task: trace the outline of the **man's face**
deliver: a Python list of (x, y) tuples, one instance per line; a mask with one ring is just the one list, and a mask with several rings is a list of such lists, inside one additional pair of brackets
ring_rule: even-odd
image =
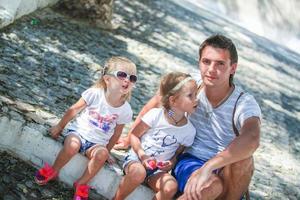
[(237, 64), (235, 63), (231, 65), (230, 62), (230, 54), (228, 50), (226, 50), (219, 48), (215, 48), (211, 46), (207, 46), (202, 50), (202, 54), (201, 57), (199, 61), (199, 66), (201, 73), (202, 79), (206, 87), (220, 87), (229, 86), (229, 78), (230, 74), (234, 74)]

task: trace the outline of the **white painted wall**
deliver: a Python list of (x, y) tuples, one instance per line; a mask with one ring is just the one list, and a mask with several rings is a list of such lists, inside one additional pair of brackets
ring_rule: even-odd
[[(33, 164), (38, 167), (43, 166), (44, 162), (51, 164), (53, 163), (62, 145), (58, 142), (49, 137), (44, 136), (47, 131), (43, 125), (31, 123), (24, 125), (25, 120), (17, 120), (9, 119), (6, 116), (0, 117), (0, 150), (6, 150), (14, 153), (20, 158)], [(111, 199), (115, 193), (122, 177), (109, 167), (106, 164), (93, 179), (90, 185), (97, 190), (97, 192), (107, 198)], [(59, 172), (59, 179), (69, 185), (72, 185), (74, 181), (78, 179), (86, 167), (87, 163), (87, 158), (78, 153), (76, 156), (71, 159), (63, 169)], [(139, 186), (126, 200), (139, 200), (137, 199), (150, 200), (153, 196), (153, 192), (147, 187), (143, 186)]]
[(195, 5), (189, 8), (197, 14), (197, 6), (205, 9), (229, 20), (247, 29), (252, 32), (264, 37), (289, 48), (295, 52), (300, 53), (300, 30), (299, 26), (300, 22), (300, 0), (252, 0), (250, 1), (240, 0), (173, 0), (177, 3), (188, 8), (188, 4)]
[(59, 1), (60, 0), (0, 0), (0, 28), (4, 27), (12, 23), (17, 19), (34, 11), (38, 9), (53, 5)]

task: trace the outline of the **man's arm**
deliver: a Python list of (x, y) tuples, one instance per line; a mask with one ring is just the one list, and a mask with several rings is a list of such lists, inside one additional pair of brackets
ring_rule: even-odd
[(150, 99), (144, 106), (139, 113), (136, 119), (131, 127), (130, 133), (136, 126), (136, 125), (140, 123), (142, 116), (146, 113), (151, 109), (153, 108), (157, 108), (160, 107), (161, 97), (158, 93)]
[(160, 107), (161, 97), (158, 93), (150, 99), (147, 103), (141, 110), (138, 115), (131, 127), (126, 138), (125, 136), (120, 142), (121, 143), (116, 145), (115, 144), (114, 149), (127, 149), (129, 144), (130, 144), (130, 136), (132, 131), (141, 121), (142, 116), (150, 110), (150, 109)]
[(201, 190), (203, 186), (207, 181), (210, 177), (214, 170), (219, 169), (225, 166), (247, 158), (253, 155), (253, 154), (259, 145), (260, 135), (260, 122), (259, 118), (255, 117), (251, 117), (246, 120), (240, 131), (240, 136), (236, 137), (228, 147), (223, 151), (219, 153), (208, 161), (199, 169), (194, 172), (189, 179), (186, 185), (185, 190), (185, 194), (188, 199), (193, 199), (201, 198)]
[(112, 148), (115, 144), (121, 135), (124, 127), (126, 125), (122, 124), (117, 124), (115, 128), (114, 133), (110, 139), (108, 144), (106, 146), (107, 150), (110, 152)]
[(240, 136), (236, 137), (228, 147), (223, 151), (218, 154), (207, 162), (205, 165), (213, 170), (221, 168), (227, 165), (247, 158), (251, 156), (252, 156), (255, 151), (259, 146), (260, 138), (260, 122), (259, 118), (255, 117), (251, 117), (246, 120), (245, 121), (240, 131)]

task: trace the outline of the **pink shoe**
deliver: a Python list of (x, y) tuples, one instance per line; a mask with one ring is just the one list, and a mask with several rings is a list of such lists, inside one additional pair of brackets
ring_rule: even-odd
[(76, 181), (73, 185), (74, 185), (75, 189), (75, 193), (73, 199), (74, 200), (88, 200), (90, 186), (88, 185), (78, 185)]
[(51, 180), (55, 179), (57, 177), (58, 173), (49, 165), (47, 164), (49, 163), (45, 163), (44, 167), (40, 169), (35, 173), (35, 177), (34, 178), (36, 183), (40, 185), (44, 185), (48, 183)]

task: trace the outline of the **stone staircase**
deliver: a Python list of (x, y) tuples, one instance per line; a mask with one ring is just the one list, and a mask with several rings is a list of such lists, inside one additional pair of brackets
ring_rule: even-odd
[[(0, 95), (0, 103), (2, 111), (0, 115), (0, 131), (1, 135), (0, 146), (0, 150), (4, 150), (12, 152), (22, 159), (31, 163), (37, 168), (43, 166), (45, 162), (52, 164), (62, 146), (63, 137), (61, 137), (57, 140), (53, 140), (48, 134), (48, 128), (55, 123), (58, 119), (57, 117), (43, 110), (38, 109), (29, 104), (23, 103), (19, 101), (15, 101), (9, 98)], [(115, 193), (122, 175), (122, 170), (120, 166), (124, 157), (125, 152), (112, 151), (112, 155), (116, 158), (116, 163), (111, 165), (107, 163), (92, 180), (91, 185), (98, 193), (107, 198), (111, 199)], [(81, 154), (77, 154), (61, 171), (59, 175), (59, 180), (64, 182), (71, 186), (76, 179), (83, 173), (87, 163), (87, 158)], [(150, 189), (145, 186), (141, 185), (127, 198), (128, 200), (147, 199), (152, 199), (153, 193)]]

